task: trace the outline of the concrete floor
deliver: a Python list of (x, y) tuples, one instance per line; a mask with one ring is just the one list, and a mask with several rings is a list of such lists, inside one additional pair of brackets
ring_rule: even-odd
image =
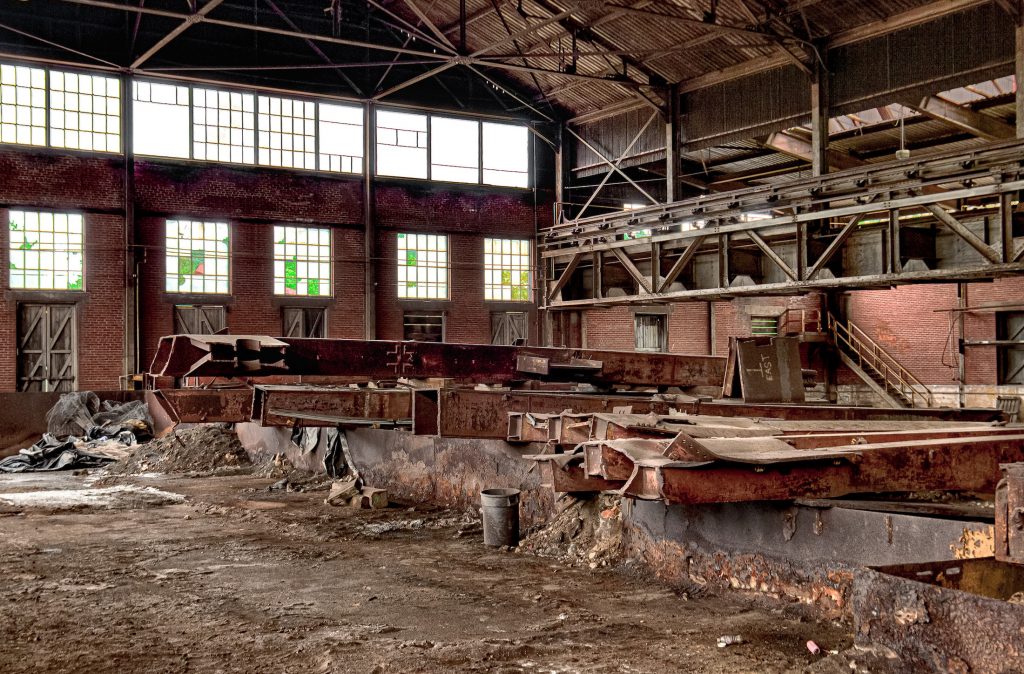
[[(90, 478), (63, 474), (0, 477), (0, 672), (350, 672), (792, 672), (848, 669), (844, 656), (829, 656), (828, 651), (846, 649), (852, 640), (848, 627), (803, 620), (777, 609), (755, 605), (736, 595), (691, 597), (634, 572), (569, 568), (545, 559), (484, 548), (477, 537), (454, 538), (461, 514), (396, 506), (383, 511), (362, 511), (323, 505), (324, 493), (269, 493), (270, 479), (138, 477), (116, 483), (149, 488), (96, 492)], [(718, 636), (742, 634), (745, 644), (719, 649)], [(813, 638), (824, 651), (815, 658), (804, 645)]]

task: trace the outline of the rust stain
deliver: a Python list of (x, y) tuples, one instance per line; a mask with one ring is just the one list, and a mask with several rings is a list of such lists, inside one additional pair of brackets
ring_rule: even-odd
[(994, 556), (995, 546), (994, 527), (990, 525), (980, 530), (974, 530), (965, 527), (958, 541), (950, 546), (954, 559), (969, 559)]

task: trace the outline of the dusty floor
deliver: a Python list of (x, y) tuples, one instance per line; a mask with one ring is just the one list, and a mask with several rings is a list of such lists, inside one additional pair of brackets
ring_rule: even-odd
[[(55, 495), (37, 495), (32, 502), (18, 502), (16, 492), (82, 489), (92, 478), (39, 474), (0, 477), (0, 672), (445, 672), (798, 672), (851, 642), (848, 627), (803, 621), (774, 610), (757, 607), (736, 596), (688, 598), (640, 576), (613, 571), (568, 568), (545, 559), (483, 548), (477, 537), (454, 538), (460, 516), (398, 507), (376, 512), (323, 506), (324, 492), (288, 493), (264, 490), (274, 480), (245, 477), (191, 479), (163, 477), (120, 478), (118, 484), (152, 487), (145, 491), (123, 489), (90, 498), (69, 491), (58, 505)], [(719, 649), (718, 636), (741, 634), (746, 643)], [(825, 651), (815, 658), (804, 647), (813, 638)], [(814, 669), (838, 665), (844, 656), (833, 656)]]

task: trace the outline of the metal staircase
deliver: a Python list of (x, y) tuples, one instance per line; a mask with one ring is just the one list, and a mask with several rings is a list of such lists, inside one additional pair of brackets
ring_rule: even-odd
[(841, 321), (830, 313), (827, 322), (829, 332), (843, 363), (853, 371), (877, 394), (890, 405), (897, 408), (930, 407), (934, 406), (934, 396), (930, 389), (904, 367), (890, 354), (862, 330), (850, 321)]

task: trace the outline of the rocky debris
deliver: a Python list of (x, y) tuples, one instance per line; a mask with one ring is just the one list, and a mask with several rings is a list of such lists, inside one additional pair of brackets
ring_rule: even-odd
[(602, 494), (586, 497), (565, 496), (559, 503), (560, 511), (550, 523), (525, 537), (520, 543), (518, 551), (554, 558), (572, 565), (587, 565), (591, 568), (607, 566), (619, 558), (622, 541), (622, 524), (619, 496)]
[(347, 505), (354, 508), (367, 509), (380, 509), (387, 508), (389, 504), (388, 494), (386, 490), (361, 485), (361, 479), (356, 475), (351, 475), (347, 477), (336, 480), (332, 483), (330, 493), (325, 500), (325, 504), (335, 506)]
[(230, 424), (201, 424), (186, 429), (173, 431), (163, 438), (140, 445), (125, 459), (109, 466), (107, 470), (113, 475), (130, 475), (150, 472), (167, 473), (183, 473), (203, 475), (249, 473), (253, 465)]

